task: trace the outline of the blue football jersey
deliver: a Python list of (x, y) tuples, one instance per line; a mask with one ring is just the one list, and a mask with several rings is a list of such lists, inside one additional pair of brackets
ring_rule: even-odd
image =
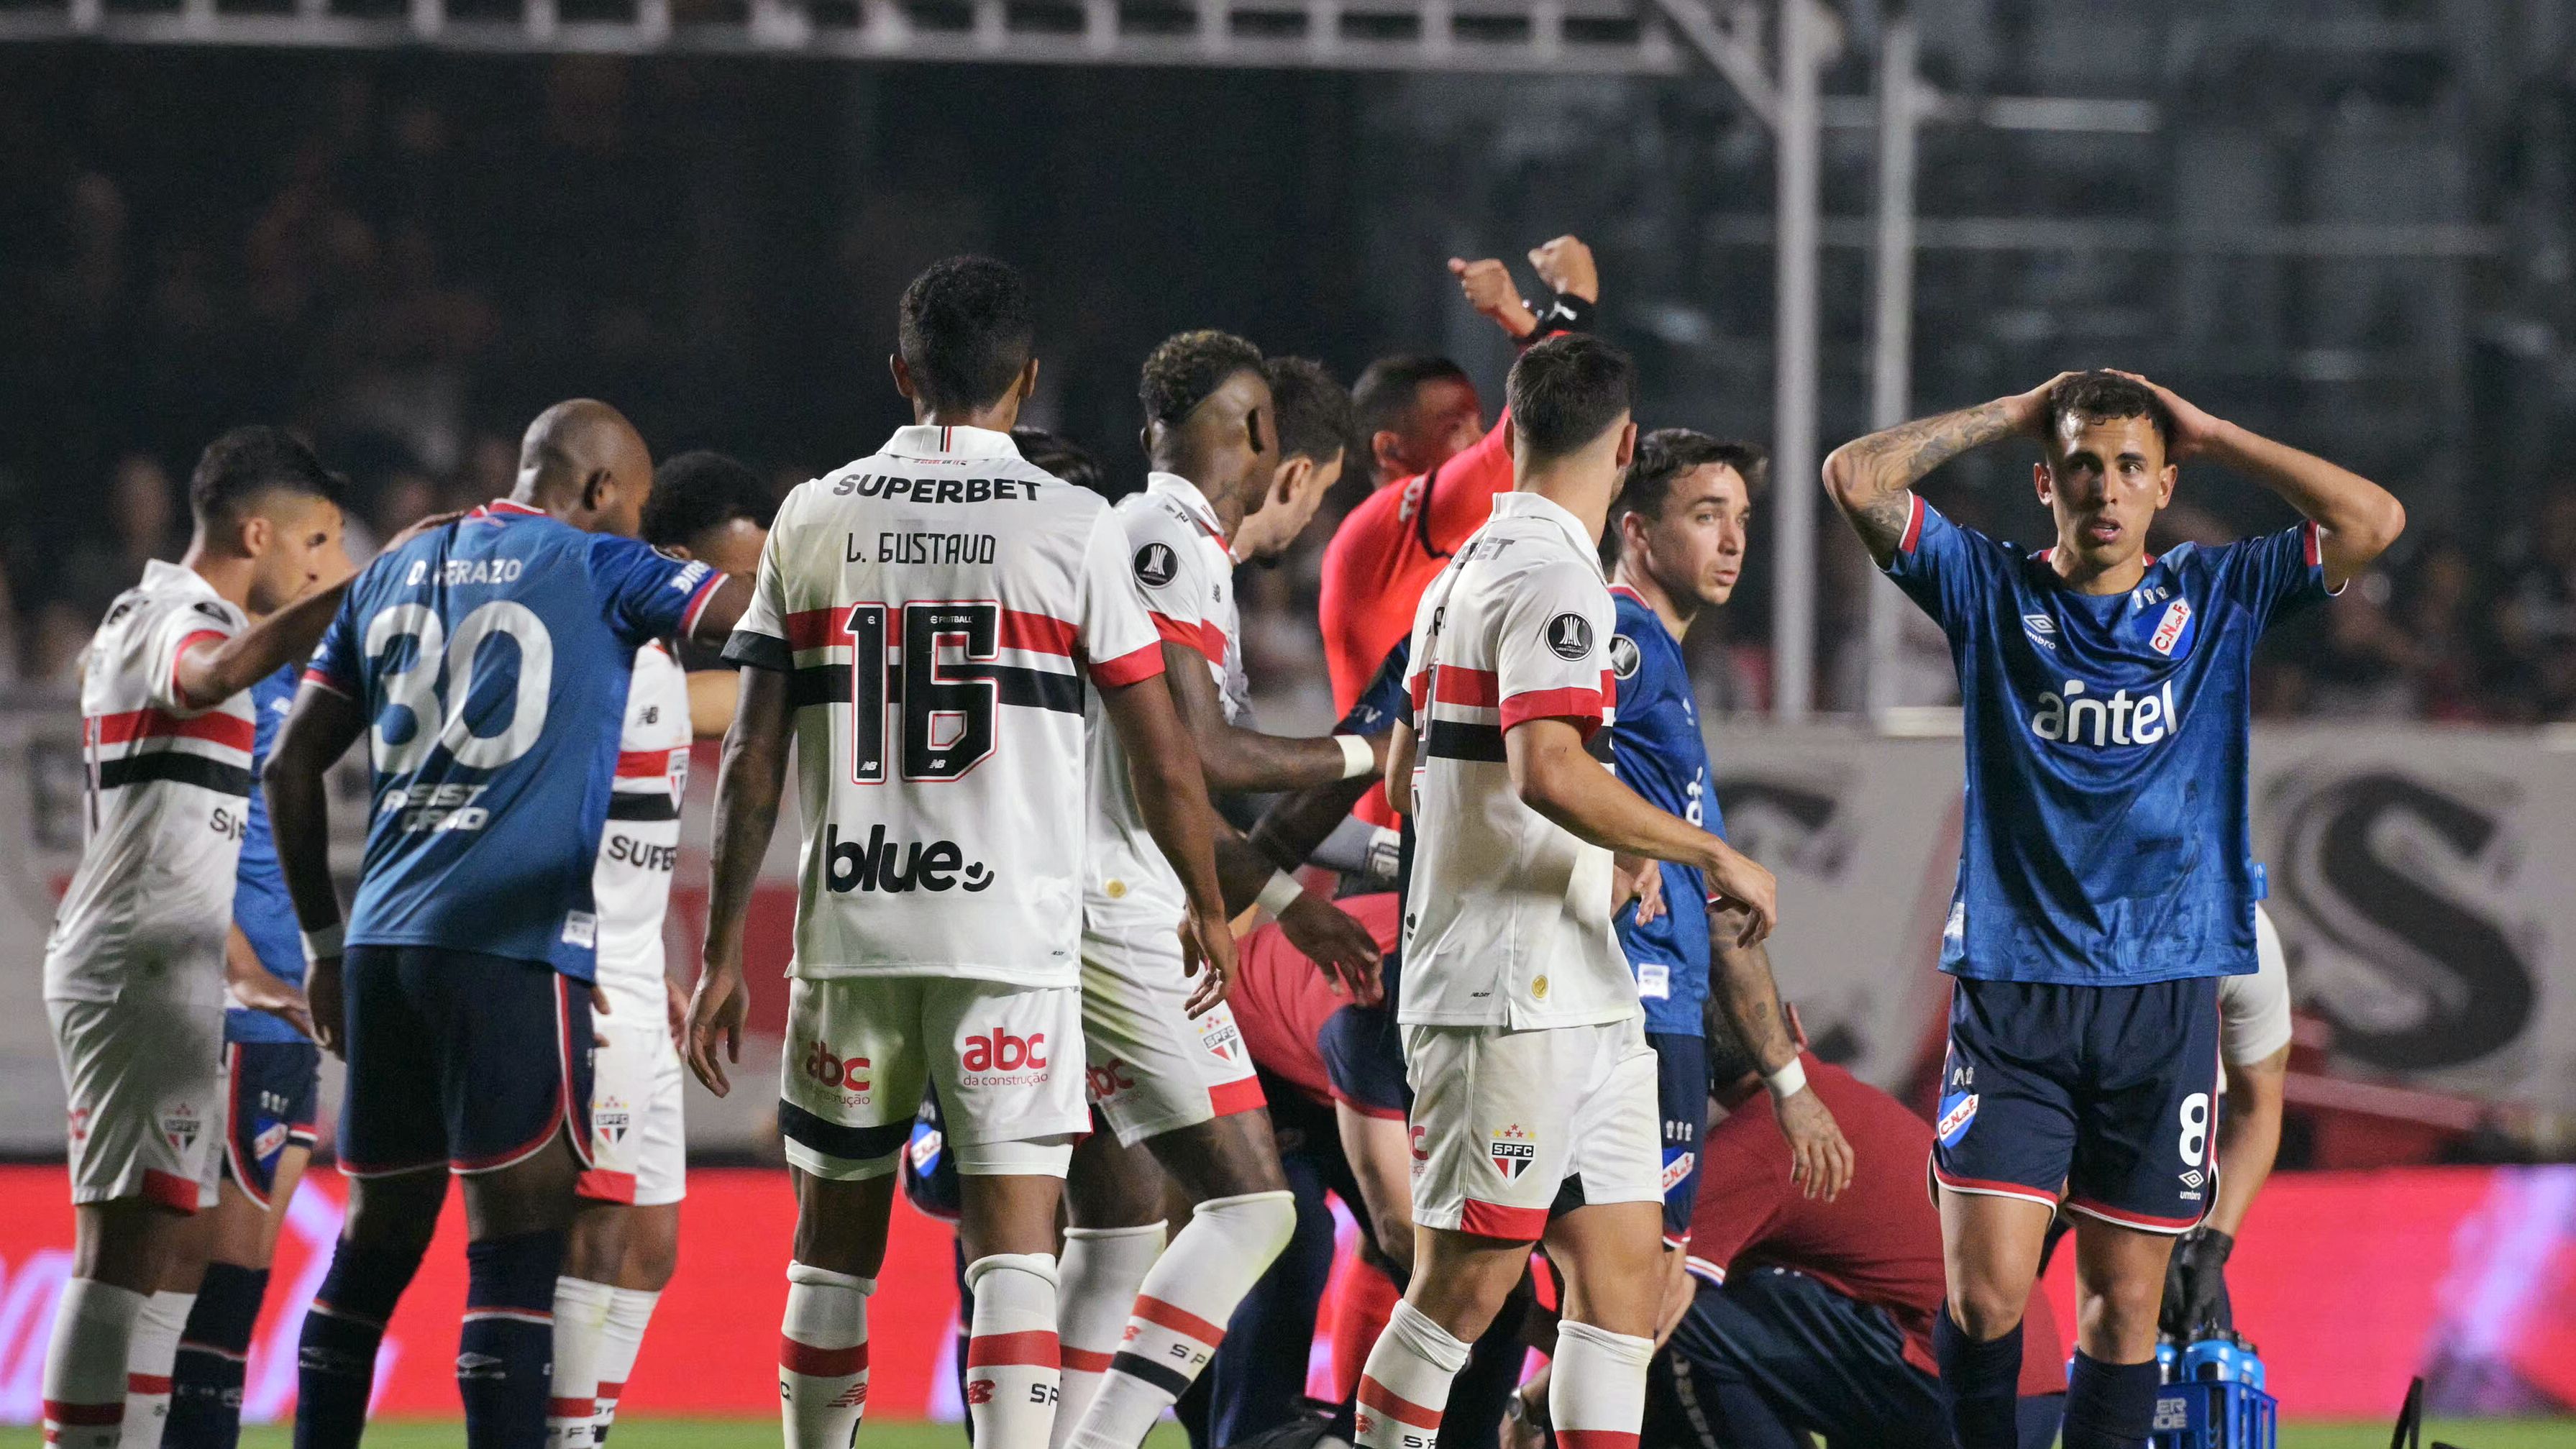
[[(1612, 586), (1617, 624), (1609, 655), (1617, 692), (1617, 717), (1611, 728), (1613, 767), (1619, 779), (1656, 807), (1723, 836), (1723, 819), (1709, 782), (1709, 761), (1680, 644), (1648, 603), (1628, 588)], [(1641, 926), (1632, 904), (1614, 918), (1617, 935), (1637, 983), (1647, 1032), (1701, 1036), (1711, 961), (1704, 874), (1695, 868), (1662, 862), (1665, 913)]]
[(1942, 969), (1975, 979), (2120, 986), (2255, 971), (2253, 912), (2257, 891), (2248, 815), (2249, 678), (2257, 640), (2272, 618), (2326, 596), (2317, 532), (2310, 524), (2216, 548), (2186, 544), (2150, 561), (2136, 588), (2094, 597), (2063, 586), (2043, 551), (2030, 554), (1949, 521), (1918, 498), (1887, 573), (1941, 625), (1951, 645), (1963, 702), (1965, 789), (1961, 866), (1942, 945)]
[(634, 650), (652, 637), (686, 632), (723, 578), (701, 563), (678, 563), (634, 539), (583, 532), (516, 503), (496, 502), (377, 558), (351, 586), (305, 677), (356, 700), (370, 723), (374, 808), (346, 938), (350, 944), (425, 945), (547, 962), (576, 979), (592, 978), (597, 928), (591, 881), (615, 769), (618, 738)]
[[(301, 985), (305, 972), (299, 928), (278, 863), (262, 790), (252, 789), (237, 868), (232, 917), (264, 967), (290, 984)], [(291, 664), (253, 685), (250, 692), (255, 722), (252, 774), (255, 780), (273, 748), (297, 689), (299, 669)], [(223, 1038), (229, 1042), (297, 1043), (308, 1039), (277, 1016), (234, 1006), (227, 1009)]]

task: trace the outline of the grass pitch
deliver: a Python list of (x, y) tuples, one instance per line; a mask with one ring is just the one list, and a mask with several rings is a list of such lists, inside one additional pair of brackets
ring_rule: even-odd
[[(781, 1441), (774, 1422), (740, 1420), (690, 1421), (638, 1420), (620, 1423), (610, 1442), (620, 1449), (774, 1449)], [(2439, 1421), (2426, 1426), (2422, 1442), (2429, 1447), (2437, 1439), (2468, 1449), (2569, 1449), (2576, 1444), (2576, 1419), (2536, 1420)], [(2308, 1424), (2284, 1424), (2280, 1437), (2281, 1449), (2385, 1449), (2391, 1431), (2386, 1424)], [(959, 1426), (892, 1422), (865, 1424), (858, 1437), (859, 1449), (964, 1449), (965, 1437)], [(463, 1443), (460, 1422), (394, 1421), (371, 1426), (364, 1441), (368, 1449), (455, 1449)], [(242, 1438), (243, 1449), (287, 1449), (290, 1437), (282, 1427), (247, 1429)], [(34, 1429), (0, 1430), (0, 1449), (38, 1449), (41, 1437)], [(1183, 1449), (1186, 1441), (1176, 1426), (1166, 1423), (1147, 1442), (1147, 1449)]]

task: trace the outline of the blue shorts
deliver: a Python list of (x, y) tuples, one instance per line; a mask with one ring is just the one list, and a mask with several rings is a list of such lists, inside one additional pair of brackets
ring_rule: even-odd
[(1646, 1040), (1658, 1055), (1658, 1088), (1665, 1242), (1677, 1248), (1688, 1244), (1699, 1182), (1700, 1159), (1707, 1130), (1708, 1083), (1706, 1042), (1702, 1036), (1649, 1032)]
[(223, 1171), (263, 1210), (268, 1209), (280, 1157), (289, 1146), (310, 1150), (316, 1142), (320, 1049), (311, 1042), (234, 1042), (225, 1047), (227, 1126)]
[(343, 1172), (362, 1179), (446, 1167), (461, 1174), (497, 1170), (533, 1155), (562, 1132), (584, 1168), (588, 1168), (592, 1043), (590, 987), (562, 976), (546, 963), (431, 947), (350, 946), (342, 966), (348, 1073), (339, 1144)]
[(1413, 1096), (1407, 1077), (1402, 1030), (1395, 1018), (1401, 988), (1399, 954), (1388, 952), (1382, 966), (1385, 1002), (1376, 1008), (1353, 1003), (1333, 1011), (1320, 1029), (1317, 1045), (1332, 1095), (1367, 1116), (1401, 1119), (1409, 1114)]
[(1933, 1178), (1949, 1190), (2022, 1198), (2054, 1208), (2063, 1190), (2068, 1208), (2134, 1229), (2172, 1234), (2195, 1227), (2216, 1199), (2213, 1101), (2218, 1055), (2217, 978), (2192, 978), (2133, 987), (1956, 980), (1932, 1162)]

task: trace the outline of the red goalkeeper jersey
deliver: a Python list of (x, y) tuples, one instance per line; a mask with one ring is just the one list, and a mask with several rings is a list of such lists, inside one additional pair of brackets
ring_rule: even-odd
[(1508, 411), (1479, 442), (1430, 471), (1380, 488), (1346, 517), (1327, 546), (1321, 566), (1319, 617), (1336, 712), (1347, 712), (1377, 672), (1389, 650), (1410, 634), (1419, 597), (1458, 547), (1490, 518), (1492, 498), (1513, 488), (1512, 462), (1505, 441), (1509, 424)]

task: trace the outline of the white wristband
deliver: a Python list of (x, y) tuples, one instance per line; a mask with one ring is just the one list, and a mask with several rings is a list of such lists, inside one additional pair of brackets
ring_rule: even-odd
[(1275, 918), (1303, 895), (1303, 887), (1285, 871), (1275, 870), (1256, 899), (1256, 904)]
[(1783, 1100), (1806, 1088), (1807, 1082), (1802, 1061), (1794, 1056), (1791, 1061), (1780, 1069), (1765, 1076), (1765, 1085), (1775, 1100)]
[(1375, 772), (1377, 768), (1375, 752), (1365, 737), (1348, 734), (1337, 734), (1332, 737), (1341, 749), (1344, 759), (1341, 779), (1358, 778)]
[(344, 954), (345, 921), (335, 923), (321, 930), (300, 932), (304, 957), (308, 964), (321, 959), (338, 958)]

